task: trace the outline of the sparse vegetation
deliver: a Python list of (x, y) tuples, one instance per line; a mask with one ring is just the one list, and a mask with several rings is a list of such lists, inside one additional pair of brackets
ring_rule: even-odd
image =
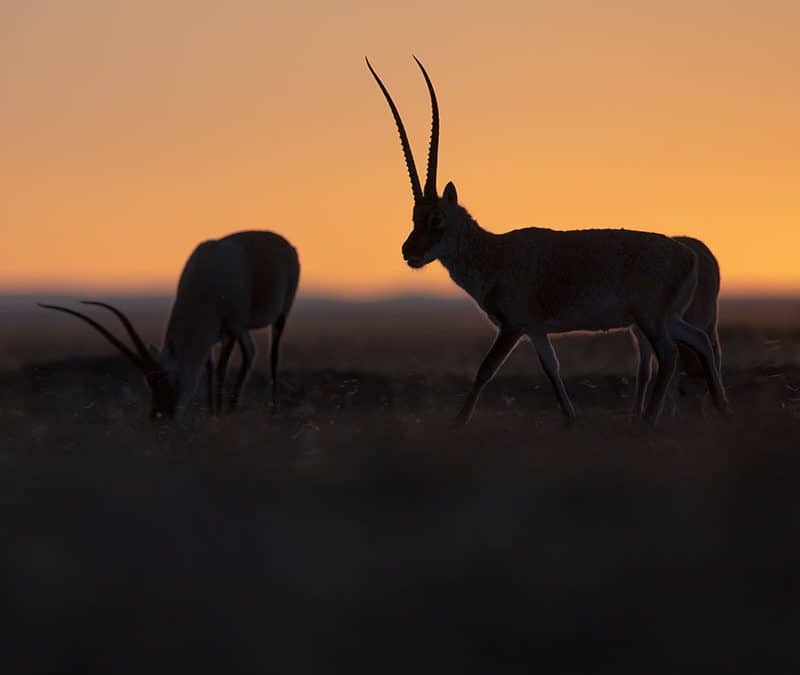
[[(67, 359), (77, 337), (52, 333), (52, 315), (18, 314), (5, 340), (15, 345), (0, 377), (0, 474), (3, 484), (3, 554), (0, 564), (5, 611), (4, 672), (342, 672), (369, 669), (375, 672), (667, 672), (791, 672), (795, 663), (798, 484), (800, 477), (800, 336), (785, 312), (772, 323), (726, 322), (739, 305), (722, 305), (725, 380), (736, 416), (729, 420), (689, 413), (654, 430), (629, 422), (634, 356), (627, 335), (565, 337), (557, 342), (567, 386), (582, 416), (576, 428), (567, 429), (531, 348), (519, 349), (487, 391), (471, 428), (453, 433), (446, 428), (470, 385), (477, 357), (491, 340), (491, 328), (463, 303), (340, 306), (300, 302), (285, 335), (284, 407), (270, 413), (265, 346), (259, 341), (261, 365), (249, 383), (244, 411), (226, 418), (209, 419), (198, 395), (195, 413), (184, 428), (151, 424), (136, 370), (78, 327), (83, 356)], [(157, 338), (164, 307), (143, 305), (131, 314)], [(419, 332), (419, 311), (430, 318)]]

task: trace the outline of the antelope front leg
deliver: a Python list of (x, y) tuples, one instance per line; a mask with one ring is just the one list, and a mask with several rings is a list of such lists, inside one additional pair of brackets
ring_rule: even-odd
[(278, 376), (279, 347), (282, 334), (286, 320), (286, 314), (284, 314), (277, 319), (272, 328), (270, 355), (270, 360), (272, 383), (272, 404), (271, 406), (273, 411), (277, 410)]
[(232, 411), (236, 409), (239, 401), (244, 383), (252, 366), (255, 353), (255, 347), (251, 336), (245, 332), (238, 337), (237, 341), (240, 348), (241, 356), (241, 366), (235, 383), (235, 387), (231, 399), (230, 408)]
[(214, 366), (213, 357), (210, 353), (206, 363), (206, 374), (207, 396), (208, 413), (212, 417), (216, 415), (214, 393)]
[(643, 334), (639, 328), (634, 325), (630, 330), (630, 334), (638, 357), (634, 399), (634, 405), (632, 411), (632, 418), (640, 418), (644, 413), (648, 386), (652, 377), (652, 364), (654, 357), (654, 353), (647, 337)]
[(217, 363), (216, 376), (216, 408), (217, 414), (222, 415), (224, 412), (224, 402), (223, 398), (226, 373), (230, 356), (235, 345), (235, 340), (230, 337), (226, 337), (221, 346)]
[(455, 426), (463, 426), (470, 420), (482, 390), (493, 377), (519, 341), (521, 333), (507, 328), (501, 328), (492, 346), (486, 355), (479, 369), (471, 390), (455, 421)]
[(555, 393), (558, 399), (567, 423), (571, 423), (576, 417), (575, 412), (560, 375), (560, 365), (556, 354), (552, 346), (549, 336), (545, 335), (532, 335), (530, 338), (536, 350), (541, 364), (553, 387)]

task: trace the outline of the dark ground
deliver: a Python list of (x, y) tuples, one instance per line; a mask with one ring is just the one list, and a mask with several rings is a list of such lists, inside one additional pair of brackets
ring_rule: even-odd
[[(147, 423), (140, 380), (130, 367), (67, 318), (4, 305), (5, 357), (0, 374), (0, 468), (3, 546), (0, 573), (5, 625), (0, 640), (2, 673), (389, 672), (585, 673), (798, 672), (800, 531), (800, 314), (797, 303), (722, 306), (725, 379), (736, 416), (728, 421), (687, 409), (655, 430), (628, 422), (633, 354), (625, 336), (571, 336), (556, 341), (568, 387), (582, 416), (577, 426), (566, 430), (530, 346), (522, 345), (484, 395), (471, 427), (453, 434), (447, 427), (491, 338), (491, 330), (468, 304), (407, 302), (359, 307), (301, 302), (287, 332), (281, 410), (272, 415), (264, 405), (270, 385), (262, 366), (249, 383), (243, 412), (211, 420), (199, 406), (184, 429)], [(142, 302), (132, 312), (155, 340), (165, 304)]]

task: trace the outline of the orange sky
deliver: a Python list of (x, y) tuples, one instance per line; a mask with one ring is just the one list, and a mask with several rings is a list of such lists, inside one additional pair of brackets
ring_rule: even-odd
[(273, 7), (261, 1), (73, 2), (3, 3), (0, 14), (0, 229), (0, 291), (72, 287), (96, 290), (173, 289), (184, 261), (197, 241), (246, 228), (277, 229), (299, 247), (305, 292), (368, 295), (391, 291), (458, 292), (438, 264), (414, 273), (403, 264), (399, 248), (410, 226), (411, 195), (394, 126), (384, 101), (362, 61), (368, 53), (398, 104), (423, 167), (429, 124), (427, 93), (410, 53), (422, 58), (437, 87), (442, 113), (440, 185), (453, 178), (461, 199), (487, 230), (498, 231), (524, 226), (637, 228), (702, 237), (719, 256), (726, 292), (800, 292), (800, 89), (798, 85), (800, 2), (674, 1), (435, 2), (292, 2)]

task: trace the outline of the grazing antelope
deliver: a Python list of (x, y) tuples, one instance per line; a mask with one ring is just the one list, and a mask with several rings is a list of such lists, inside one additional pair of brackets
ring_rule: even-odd
[[(698, 277), (697, 286), (692, 301), (684, 315), (685, 320), (704, 331), (709, 339), (717, 368), (721, 372), (721, 353), (718, 332), (718, 298), (720, 287), (720, 273), (718, 261), (710, 250), (702, 241), (689, 237), (678, 236), (673, 239), (695, 251), (698, 263), (697, 272)], [(643, 411), (648, 384), (651, 378), (653, 361), (653, 351), (648, 341), (635, 324), (631, 329), (631, 334), (638, 353), (638, 363), (636, 379), (634, 414), (639, 415)], [(679, 345), (680, 361), (689, 376), (694, 379), (703, 375), (694, 353), (683, 345)], [(673, 413), (677, 411), (677, 396), (678, 384), (676, 375), (669, 391)]]
[[(255, 350), (249, 331), (272, 325), (271, 362), (273, 406), (276, 400), (279, 345), (284, 326), (295, 296), (299, 278), (299, 263), (296, 250), (280, 235), (265, 231), (244, 231), (201, 243), (192, 253), (181, 274), (162, 349), (147, 348), (128, 318), (117, 308), (103, 302), (83, 302), (108, 309), (118, 317), (133, 343), (133, 350), (90, 317), (66, 307), (42, 304), (44, 308), (65, 312), (81, 319), (94, 328), (140, 369), (151, 395), (151, 418), (176, 418), (182, 415), (195, 391), (203, 368), (207, 374), (209, 411), (222, 410), (224, 380), (229, 359), (235, 344), (240, 348), (242, 361), (230, 402), (230, 409), (236, 408), (247, 374), (252, 366)], [(221, 348), (216, 367), (216, 402), (214, 398), (214, 368), (212, 349), (219, 341)]]
[(480, 366), (473, 386), (456, 420), (461, 425), (469, 421), (482, 390), (524, 335), (530, 337), (567, 419), (571, 421), (576, 415), (559, 374), (559, 363), (549, 338), (551, 332), (623, 330), (634, 324), (651, 346), (659, 365), (652, 395), (644, 416), (649, 423), (657, 423), (678, 357), (677, 339), (699, 354), (716, 406), (724, 412), (728, 406), (708, 335), (682, 318), (694, 295), (697, 279), (697, 260), (693, 250), (661, 234), (624, 230), (587, 230), (557, 231), (540, 228), (526, 228), (497, 235), (484, 230), (458, 200), (456, 187), (449, 181), (440, 197), (437, 190), (439, 111), (434, 88), (424, 66), (414, 57), (426, 82), (432, 106), (432, 125), (429, 146), (426, 182), (422, 188), (404, 125), (390, 94), (367, 59), (367, 65), (387, 101), (398, 130), (413, 194), (412, 230), (401, 249), (406, 263), (416, 270), (438, 259), (456, 283), (465, 290), (498, 328), (496, 339)]

